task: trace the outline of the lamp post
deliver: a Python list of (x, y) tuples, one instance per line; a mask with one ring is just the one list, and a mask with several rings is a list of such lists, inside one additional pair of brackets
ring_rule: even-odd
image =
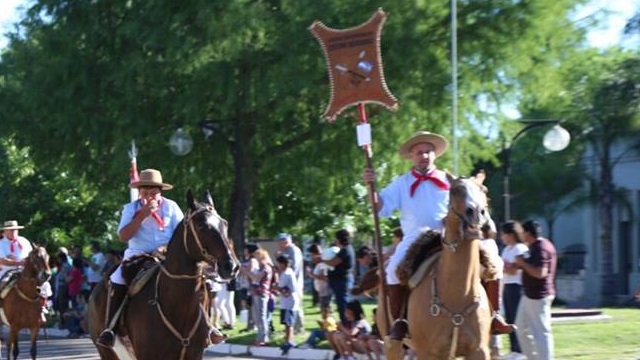
[(503, 183), (504, 217), (504, 221), (511, 220), (511, 205), (510, 182), (511, 163), (510, 160), (512, 147), (519, 138), (525, 133), (531, 129), (550, 124), (555, 125), (543, 136), (543, 146), (548, 150), (553, 152), (560, 151), (566, 148), (570, 141), (570, 135), (568, 131), (559, 125), (561, 119), (524, 119), (518, 121), (526, 126), (513, 136), (508, 143), (504, 140), (502, 152), (503, 152), (503, 160), (504, 172)]

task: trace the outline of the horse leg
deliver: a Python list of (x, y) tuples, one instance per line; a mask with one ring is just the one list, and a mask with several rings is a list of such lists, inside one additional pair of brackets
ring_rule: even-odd
[(37, 326), (30, 329), (30, 338), (31, 342), (30, 353), (32, 360), (36, 360), (37, 350), (37, 339), (39, 330), (39, 326)]
[(465, 360), (487, 360), (491, 359), (490, 352), (488, 347), (481, 347), (471, 352), (465, 356)]
[(18, 330), (10, 326), (7, 344), (7, 360), (11, 360), (11, 356), (13, 353), (13, 359), (16, 360), (19, 354), (18, 341)]

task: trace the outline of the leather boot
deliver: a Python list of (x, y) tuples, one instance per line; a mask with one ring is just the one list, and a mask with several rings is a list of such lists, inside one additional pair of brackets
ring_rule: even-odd
[(406, 301), (407, 289), (402, 285), (399, 284), (395, 285), (387, 285), (388, 295), (389, 295), (388, 304), (391, 317), (394, 321), (389, 333), (389, 337), (394, 340), (402, 341), (408, 332), (408, 324), (402, 313), (403, 308)]
[(486, 291), (492, 313), (491, 334), (496, 335), (507, 334), (512, 332), (516, 330), (516, 326), (511, 324), (506, 323), (503, 317), (499, 314), (500, 284), (500, 280), (493, 281), (487, 281), (483, 283), (483, 285)]
[(220, 343), (224, 341), (228, 338), (228, 336), (222, 333), (215, 327), (211, 327), (209, 334), (209, 339), (210, 345), (215, 345)]
[(118, 284), (112, 283), (108, 303), (108, 309), (106, 323), (106, 329), (102, 331), (102, 332), (96, 340), (96, 344), (100, 346), (111, 348), (115, 345), (115, 334), (111, 326), (111, 323), (118, 310), (125, 299), (127, 292), (127, 286)]

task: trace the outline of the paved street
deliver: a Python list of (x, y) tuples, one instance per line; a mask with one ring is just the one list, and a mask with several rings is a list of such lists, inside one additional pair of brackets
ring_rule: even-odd
[[(38, 341), (38, 350), (37, 359), (42, 360), (99, 360), (99, 357), (90, 339), (77, 339), (53, 338), (46, 341), (42, 339)], [(20, 351), (20, 355), (18, 359), (30, 359), (29, 350), (29, 343), (24, 336), (20, 336), (24, 340), (19, 343)], [(233, 357), (222, 357), (205, 354), (204, 359), (243, 360), (247, 360), (247, 358)], [(3, 341), (2, 348), (2, 359), (6, 358), (6, 347)]]

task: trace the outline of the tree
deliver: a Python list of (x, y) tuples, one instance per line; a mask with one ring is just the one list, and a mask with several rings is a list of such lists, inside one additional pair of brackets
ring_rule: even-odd
[[(596, 50), (586, 50), (567, 60), (560, 73), (565, 79), (566, 87), (553, 101), (547, 101), (545, 106), (558, 108), (568, 121), (574, 135), (574, 140), (584, 143), (584, 148), (593, 153), (597, 170), (598, 177), (595, 181), (596, 186), (600, 248), (601, 293), (603, 301), (610, 301), (617, 290), (613, 268), (613, 253), (612, 228), (614, 201), (616, 197), (616, 190), (613, 184), (613, 170), (618, 161), (628, 152), (640, 150), (640, 144), (636, 135), (640, 129), (640, 90), (637, 85), (640, 80), (640, 62), (637, 58), (637, 54), (613, 48), (600, 55)], [(615, 144), (629, 144), (622, 154), (614, 157), (612, 150)]]
[[(139, 164), (162, 169), (165, 178), (177, 184), (174, 194), (184, 193), (188, 186), (211, 189), (222, 214), (229, 214), (231, 236), (239, 249), (246, 236), (267, 235), (279, 230), (296, 227), (309, 235), (344, 222), (346, 217), (359, 218), (368, 211), (354, 190), (363, 166), (358, 148), (353, 143), (353, 122), (348, 115), (329, 127), (320, 116), (328, 96), (325, 65), (319, 48), (306, 29), (316, 17), (335, 28), (357, 26), (382, 4), (390, 15), (384, 30), (382, 47), (388, 84), (402, 103), (397, 115), (373, 109), (375, 164), (380, 167), (382, 183), (407, 166), (395, 155), (399, 140), (419, 128), (450, 134), (449, 1), (395, 2), (340, 0), (311, 2), (279, 1), (192, 1), (185, 4), (167, 0), (147, 2), (114, 1), (100, 2), (36, 0), (2, 57), (0, 106), (7, 119), (4, 130), (31, 153), (39, 169), (57, 164), (101, 193), (94, 201), (125, 199), (124, 155), (132, 138), (140, 147)], [(487, 115), (476, 109), (479, 95), (494, 99), (507, 98), (523, 79), (539, 76), (567, 50), (576, 45), (579, 34), (565, 16), (579, 0), (541, 0), (535, 3), (481, 0), (461, 4), (459, 12), (460, 60), (460, 112), (465, 115), (460, 124), (461, 169), (464, 174), (476, 160), (494, 156), (477, 129), (488, 123)], [(195, 152), (179, 160), (166, 154), (166, 140), (178, 125), (192, 132), (204, 118), (219, 123), (219, 131), (207, 141), (195, 136)], [(445, 168), (452, 157), (449, 153), (439, 162)], [(541, 36), (551, 40), (540, 49)]]

